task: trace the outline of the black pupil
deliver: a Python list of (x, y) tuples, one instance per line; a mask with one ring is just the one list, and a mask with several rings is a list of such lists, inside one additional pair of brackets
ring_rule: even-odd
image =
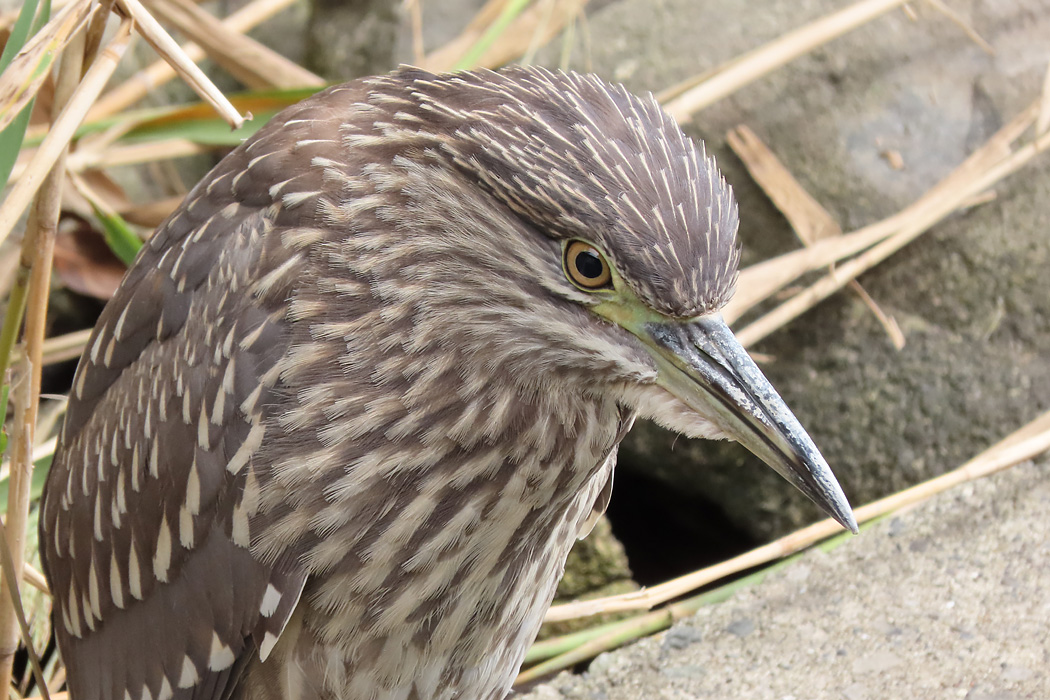
[(575, 257), (575, 262), (576, 268), (580, 275), (588, 279), (596, 279), (602, 276), (604, 270), (604, 266), (602, 261), (596, 253), (592, 251), (582, 251)]

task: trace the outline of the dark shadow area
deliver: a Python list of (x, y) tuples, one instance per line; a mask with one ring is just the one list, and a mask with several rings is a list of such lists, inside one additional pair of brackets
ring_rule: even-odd
[(734, 527), (716, 504), (680, 492), (659, 481), (638, 476), (627, 469), (617, 469), (613, 498), (607, 512), (614, 534), (624, 546), (635, 581), (642, 585), (653, 585), (729, 558), (761, 544)]

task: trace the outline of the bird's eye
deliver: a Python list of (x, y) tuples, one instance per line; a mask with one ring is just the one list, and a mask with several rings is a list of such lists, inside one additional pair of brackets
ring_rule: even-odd
[(580, 241), (572, 241), (566, 246), (564, 265), (567, 277), (577, 286), (587, 291), (592, 291), (609, 287), (611, 280), (611, 274), (609, 265), (601, 253), (592, 246)]

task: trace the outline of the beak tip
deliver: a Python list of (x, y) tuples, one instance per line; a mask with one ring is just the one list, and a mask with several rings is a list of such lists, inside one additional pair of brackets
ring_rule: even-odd
[(848, 517), (839, 522), (854, 535), (859, 535), (859, 528), (855, 518), (852, 512), (848, 512)]
[(824, 465), (827, 474), (832, 480), (833, 487), (821, 494), (822, 498), (816, 499), (817, 503), (823, 505), (826, 512), (845, 529), (855, 535), (859, 534), (859, 529), (855, 514), (840, 486), (831, 474), (830, 466), (828, 468), (821, 457), (819, 463)]
[(859, 534), (859, 529), (855, 514), (852, 508), (841, 491), (841, 487), (837, 487), (835, 496), (824, 502), (826, 511), (831, 517), (845, 529), (855, 535)]

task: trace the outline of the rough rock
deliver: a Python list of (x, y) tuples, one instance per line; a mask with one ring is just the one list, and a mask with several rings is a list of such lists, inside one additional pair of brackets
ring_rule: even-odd
[(1050, 459), (1043, 459), (953, 490), (866, 529), (829, 552), (816, 550), (721, 604), (706, 608), (661, 634), (597, 658), (584, 675), (561, 674), (520, 700), (635, 700), (664, 699), (833, 700), (877, 700), (887, 698), (949, 698), (1013, 700), (1050, 697), (1050, 521), (1044, 516), (1050, 506)]

